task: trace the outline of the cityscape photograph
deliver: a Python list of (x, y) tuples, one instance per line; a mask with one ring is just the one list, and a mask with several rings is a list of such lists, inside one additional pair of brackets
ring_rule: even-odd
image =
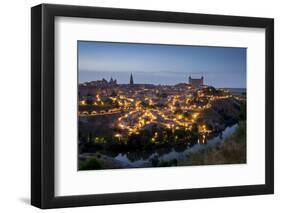
[(78, 170), (89, 170), (135, 168), (153, 168), (160, 167), (246, 164), (246, 71), (247, 49), (240, 47), (223, 47), (159, 44), (108, 42), (93, 41), (77, 41), (78, 63), (78, 157)]

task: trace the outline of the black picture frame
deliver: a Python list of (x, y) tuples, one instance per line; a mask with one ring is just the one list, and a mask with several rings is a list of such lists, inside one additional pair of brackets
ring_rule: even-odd
[[(42, 4), (31, 8), (31, 102), (31, 204), (42, 209), (50, 208), (71, 207), (97, 205), (131, 203), (175, 200), (237, 196), (268, 194), (274, 193), (274, 20), (270, 18), (264, 18), (231, 16), (185, 13), (141, 10), (119, 9), (96, 7), (74, 6), (46, 4)], [(55, 57), (54, 50), (54, 21), (57, 16), (70, 17), (93, 18), (138, 21), (191, 24), (229, 26), (260, 28), (264, 28), (266, 33), (265, 66), (266, 103), (265, 154), (265, 184), (259, 185), (233, 186), (207, 188), (154, 191), (120, 193), (64, 196), (58, 197), (54, 196), (55, 182), (54, 159), (55, 107), (54, 62)]]

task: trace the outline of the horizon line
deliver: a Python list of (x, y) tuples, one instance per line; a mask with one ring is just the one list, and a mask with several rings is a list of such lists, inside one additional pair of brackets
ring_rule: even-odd
[[(161, 84), (145, 83), (135, 83), (132, 85), (147, 85), (162, 86), (174, 86), (178, 84), (187, 84), (191, 85), (189, 83), (179, 82), (181, 83), (171, 84)], [(236, 89), (247, 89), (247, 87), (225, 87), (227, 86), (222, 87), (218, 87), (210, 85), (204, 84), (204, 86), (207, 86), (217, 88), (221, 88)], [(79, 84), (89, 83), (95, 81), (102, 81), (100, 80), (94, 80), (92, 81), (80, 82), (77, 84), (81, 85)], [(117, 83), (114, 85), (128, 85), (133, 86), (129, 83)]]

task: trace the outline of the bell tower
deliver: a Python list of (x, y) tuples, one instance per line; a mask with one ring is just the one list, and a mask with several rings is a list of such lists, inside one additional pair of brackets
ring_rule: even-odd
[(134, 82), (132, 73), (131, 72), (130, 79), (130, 85), (134, 85)]

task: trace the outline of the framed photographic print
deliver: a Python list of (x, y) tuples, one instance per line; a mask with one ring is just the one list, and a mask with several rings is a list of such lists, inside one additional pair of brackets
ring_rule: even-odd
[(31, 190), (31, 204), (40, 208), (52, 208), (190, 199), (248, 195), (271, 194), (274, 190), (274, 20), (269, 18), (245, 17), (107, 8), (43, 4), (31, 8), (32, 91)]

